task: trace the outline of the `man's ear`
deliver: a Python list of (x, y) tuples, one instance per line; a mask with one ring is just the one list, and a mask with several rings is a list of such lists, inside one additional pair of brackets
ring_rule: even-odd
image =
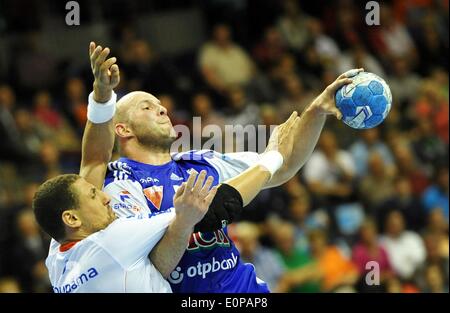
[(71, 228), (77, 228), (81, 227), (82, 223), (81, 220), (78, 215), (74, 210), (67, 210), (62, 213), (62, 219), (65, 225)]
[(117, 123), (115, 126), (115, 132), (118, 137), (123, 138), (127, 138), (133, 136), (133, 133), (130, 128), (126, 124), (122, 123)]

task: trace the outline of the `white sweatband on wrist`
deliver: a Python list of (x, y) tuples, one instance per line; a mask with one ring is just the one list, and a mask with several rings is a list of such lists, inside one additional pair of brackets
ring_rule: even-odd
[(100, 103), (96, 102), (93, 98), (93, 92), (90, 93), (88, 99), (87, 117), (90, 122), (97, 124), (104, 123), (112, 119), (115, 113), (117, 98), (117, 96), (113, 90), (112, 95), (110, 99), (105, 103)]
[(264, 167), (271, 173), (271, 177), (278, 170), (280, 169), (283, 164), (283, 156), (277, 151), (270, 151), (263, 153), (260, 158), (256, 164)]

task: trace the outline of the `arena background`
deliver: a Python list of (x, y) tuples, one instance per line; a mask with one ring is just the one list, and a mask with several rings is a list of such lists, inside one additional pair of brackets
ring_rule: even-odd
[[(390, 115), (382, 125), (373, 130), (357, 131), (330, 117), (315, 153), (295, 178), (281, 187), (263, 191), (246, 209), (239, 222), (229, 227), (244, 260), (254, 264), (258, 275), (277, 292), (448, 292), (449, 277), (448, 196), (448, 116), (449, 94), (448, 88), (449, 8), (446, 0), (381, 1), (381, 26), (367, 26), (365, 1), (306, 1), (250, 0), (80, 1), (80, 26), (66, 26), (66, 1), (0, 0), (0, 292), (47, 292), (51, 290), (44, 265), (49, 239), (38, 230), (30, 206), (34, 192), (42, 181), (57, 174), (78, 172), (80, 157), (80, 142), (86, 118), (87, 97), (93, 82), (88, 61), (88, 45), (91, 40), (111, 48), (121, 68), (121, 83), (117, 91), (119, 95), (135, 90), (145, 90), (157, 95), (168, 109), (173, 122), (190, 126), (193, 116), (201, 116), (203, 124), (271, 125), (281, 123), (293, 109), (302, 111), (309, 102), (340, 73), (350, 68), (362, 67), (385, 78), (391, 88), (394, 100)], [(366, 281), (367, 260), (377, 260), (381, 274), (380, 284), (368, 285)], [(300, 269), (308, 278), (293, 286), (285, 284), (284, 277)], [(223, 46), (234, 56), (229, 59), (223, 57)], [(339, 164), (343, 159), (349, 165), (345, 169)]]

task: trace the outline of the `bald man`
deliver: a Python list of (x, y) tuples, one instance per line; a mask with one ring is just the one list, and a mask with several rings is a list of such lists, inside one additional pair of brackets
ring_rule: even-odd
[[(173, 196), (188, 178), (190, 173), (205, 172), (199, 177), (209, 176), (213, 177), (213, 186), (240, 176), (245, 172), (254, 168), (265, 169), (269, 174), (263, 180), (251, 175), (253, 184), (247, 189), (252, 196), (243, 196), (243, 205), (247, 204), (261, 188), (266, 188), (280, 185), (293, 177), (308, 159), (316, 144), (328, 114), (341, 118), (341, 114), (335, 106), (334, 93), (339, 87), (352, 81), (348, 78), (363, 70), (359, 69), (343, 74), (324, 90), (303, 113), (300, 119), (295, 111), (288, 121), (281, 125), (271, 138), (265, 152), (261, 154), (249, 152), (222, 154), (209, 150), (191, 151), (170, 155), (170, 146), (176, 140), (176, 135), (166, 110), (157, 98), (148, 93), (139, 91), (128, 94), (117, 103), (117, 111), (113, 122), (100, 126), (105, 135), (98, 145), (113, 138), (114, 132), (118, 140), (122, 157), (116, 161), (109, 163), (104, 184), (104, 191), (111, 196), (111, 206), (119, 217), (155, 218), (173, 207)], [(223, 227), (211, 232), (200, 232), (190, 229), (169, 227), (160, 242), (153, 249), (150, 256), (154, 265), (169, 281), (174, 292), (269, 292), (267, 285), (257, 277), (253, 265), (241, 263), (238, 251), (229, 237), (227, 229), (227, 219), (225, 215)], [(99, 56), (104, 57), (105, 52), (91, 44), (91, 61)], [(92, 153), (88, 157), (102, 163), (108, 160), (105, 155)], [(222, 200), (227, 201), (228, 196), (224, 195)], [(186, 248), (186, 238), (190, 239)], [(281, 155), (274, 155), (275, 150)]]

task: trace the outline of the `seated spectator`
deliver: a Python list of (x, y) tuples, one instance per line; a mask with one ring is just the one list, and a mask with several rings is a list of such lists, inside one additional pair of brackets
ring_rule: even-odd
[(300, 268), (289, 271), (282, 278), (279, 285), (280, 291), (287, 287), (308, 282), (320, 282), (320, 291), (325, 292), (354, 291), (353, 287), (358, 278), (358, 272), (354, 264), (343, 255), (337, 247), (333, 245), (329, 245), (326, 233), (321, 230), (317, 229), (311, 231), (308, 236), (310, 249), (311, 260)]
[(403, 215), (398, 211), (393, 211), (388, 214), (385, 222), (386, 224), (385, 231), (381, 243), (386, 250), (394, 272), (404, 281), (408, 281), (412, 280), (414, 274), (425, 261), (426, 255), (424, 244), (420, 236), (414, 232), (405, 230), (405, 224)]
[(385, 289), (383, 288), (368, 286), (365, 282), (365, 276), (371, 267), (367, 268), (368, 262), (377, 262), (380, 273), (380, 283), (384, 286), (385, 281), (393, 275), (389, 259), (386, 250), (379, 243), (377, 227), (375, 221), (371, 219), (366, 219), (361, 226), (359, 235), (361, 240), (353, 246), (352, 253), (352, 261), (357, 266), (360, 277), (359, 291), (363, 292), (368, 291), (381, 291)]
[(354, 160), (356, 169), (356, 173), (358, 177), (362, 177), (366, 175), (368, 171), (368, 165), (369, 155), (373, 152), (378, 153), (381, 157), (388, 173), (392, 174), (395, 169), (395, 165), (393, 156), (391, 151), (388, 146), (384, 143), (380, 137), (379, 130), (378, 128), (373, 128), (369, 129), (360, 131), (360, 136), (350, 147), (350, 152)]
[(0, 149), (0, 160), (9, 160), (15, 162), (24, 162), (29, 161), (28, 154), (21, 141), (20, 132), (16, 123), (14, 115), (14, 111), (16, 107), (16, 96), (14, 90), (8, 85), (4, 84), (0, 84), (0, 136), (2, 139), (2, 143)]
[(410, 114), (420, 119), (427, 119), (432, 121), (433, 129), (442, 141), (448, 145), (449, 141), (449, 104), (448, 93), (442, 92), (442, 87), (438, 85), (435, 81), (430, 79), (424, 81), (421, 85), (420, 91), (412, 108), (413, 110)]
[(258, 240), (260, 235), (260, 231), (257, 225), (249, 222), (238, 222), (233, 228), (233, 232), (236, 239), (236, 244), (240, 252), (242, 262), (244, 262), (253, 264), (255, 268), (257, 276), (268, 284), (270, 290), (273, 290), (277, 285), (280, 277), (284, 271), (284, 265), (278, 257), (272, 250), (261, 245)]
[(448, 159), (448, 146), (437, 135), (433, 129), (432, 121), (426, 118), (421, 118), (417, 120), (417, 125), (413, 131), (412, 148), (415, 154), (420, 162), (425, 165), (425, 170), (430, 174), (437, 163), (438, 164)]
[(63, 115), (54, 108), (52, 102), (52, 98), (49, 92), (45, 91), (40, 91), (35, 95), (33, 107), (35, 115), (38, 121), (39, 121), (50, 131), (54, 134), (53, 140), (60, 150), (64, 152), (78, 152), (80, 149), (80, 143), (74, 131)]
[(304, 177), (308, 187), (315, 196), (324, 199), (330, 199), (343, 200), (349, 197), (353, 193), (352, 185), (352, 181), (355, 173), (354, 162), (351, 155), (346, 151), (339, 148), (334, 134), (328, 130), (324, 130), (319, 140), (319, 149), (313, 152), (310, 158), (303, 169)]
[(280, 32), (274, 27), (269, 27), (265, 30), (264, 37), (261, 42), (257, 44), (253, 51), (255, 59), (263, 70), (267, 70), (276, 64), (281, 57), (287, 50), (285, 44), (282, 39)]
[[(275, 291), (280, 292), (319, 292), (320, 288), (318, 272), (314, 264), (315, 263), (311, 254), (308, 252), (301, 249), (296, 245), (295, 238), (295, 233), (293, 225), (289, 222), (281, 221), (273, 228), (273, 240), (278, 254), (284, 265), (286, 272)], [(306, 274), (307, 278), (295, 281), (290, 280), (290, 273), (298, 270), (302, 270), (302, 272), (309, 271), (310, 267), (314, 267), (311, 273)]]
[(403, 108), (411, 102), (415, 101), (417, 96), (418, 91), (422, 82), (420, 76), (413, 72), (411, 68), (412, 64), (406, 59), (402, 57), (396, 57), (391, 61), (393, 73), (387, 78), (388, 83), (392, 93), (393, 99)]
[(449, 272), (448, 235), (448, 230), (446, 234), (434, 232), (433, 230), (427, 230), (423, 235), (424, 242), (426, 250), (426, 260), (423, 266), (417, 271), (415, 279), (418, 285), (424, 290), (426, 284), (425, 277), (425, 269), (430, 265), (434, 265), (439, 267), (445, 278), (444, 283), (448, 289), (449, 283)]
[(305, 89), (301, 80), (297, 75), (289, 75), (284, 78), (283, 83), (283, 94), (278, 103), (279, 113), (282, 119), (286, 118), (287, 119), (293, 111), (297, 110), (300, 115), (307, 106), (311, 103), (313, 99), (313, 95)]
[(393, 149), (394, 156), (399, 175), (406, 177), (410, 182), (413, 193), (417, 195), (422, 194), (429, 185), (429, 180), (425, 172), (420, 163), (418, 163), (409, 145), (396, 145)]
[(392, 173), (389, 173), (381, 156), (376, 151), (370, 154), (368, 162), (368, 174), (361, 179), (359, 186), (359, 191), (362, 202), (366, 204), (369, 209), (372, 210), (395, 195), (394, 190), (394, 182)]
[(47, 252), (47, 248), (49, 244), (49, 239), (43, 236), (35, 219), (31, 207), (20, 212), (17, 218), (17, 228), (19, 236), (18, 241), (13, 250), (14, 259), (22, 261), (17, 263), (15, 268), (16, 274), (20, 278), (21, 284), (26, 292), (47, 292), (51, 289), (47, 271), (44, 262)]
[(16, 110), (14, 115), (17, 127), (19, 131), (20, 144), (27, 153), (31, 159), (36, 158), (38, 155), (41, 148), (42, 143), (47, 139), (51, 137), (52, 133), (49, 129), (44, 127), (41, 122), (37, 121), (32, 114), (32, 113), (27, 110), (23, 109)]
[(397, 210), (401, 212), (405, 219), (407, 228), (418, 232), (425, 224), (426, 217), (419, 195), (413, 193), (411, 182), (407, 177), (399, 176), (394, 179), (394, 188), (392, 196), (373, 210), (373, 214), (375, 214), (380, 229), (384, 228), (384, 222), (388, 214), (393, 210)]
[(391, 6), (387, 4), (383, 4), (380, 9), (380, 26), (370, 28), (369, 39), (373, 48), (376, 52), (378, 57), (383, 60), (384, 64), (389, 64), (389, 61), (396, 57), (402, 57), (408, 59), (409, 62), (415, 62), (417, 58), (417, 51), (413, 40), (404, 24), (395, 19), (393, 15)]
[(228, 26), (222, 24), (214, 26), (213, 33), (213, 40), (207, 43), (200, 49), (199, 60), (200, 67), (204, 78), (208, 85), (217, 92), (224, 94), (229, 87), (233, 85), (246, 85), (251, 81), (255, 74), (255, 67), (250, 57), (245, 50), (233, 42), (231, 38), (231, 32)]
[(283, 3), (284, 14), (281, 16), (277, 22), (277, 27), (281, 34), (288, 47), (292, 50), (299, 52), (304, 48), (310, 37), (309, 27), (310, 17), (301, 11), (297, 1), (293, 0), (285, 0)]
[(445, 279), (444, 274), (439, 266), (431, 264), (425, 268), (424, 276), (425, 280), (425, 284), (421, 292), (430, 293), (448, 293), (449, 291), (448, 285), (449, 284), (445, 285)]
[(448, 166), (442, 166), (437, 169), (435, 175), (434, 184), (427, 188), (424, 193), (422, 199), (425, 209), (428, 212), (436, 208), (440, 208), (448, 221), (449, 217), (449, 171)]
[[(441, 258), (448, 259), (449, 257), (449, 224), (448, 220), (441, 209), (437, 208), (428, 213), (428, 222), (425, 229), (426, 233), (428, 239), (433, 238), (433, 245), (436, 245), (437, 251), (432, 251), (438, 253)], [(427, 254), (429, 257), (432, 253), (428, 252)]]
[(74, 77), (69, 79), (66, 83), (65, 87), (64, 112), (68, 115), (72, 122), (74, 127), (76, 127), (79, 131), (83, 131), (86, 124), (87, 118), (87, 96), (84, 84), (82, 80), (78, 77)]
[(370, 54), (362, 43), (358, 43), (350, 47), (350, 49), (346, 51), (337, 59), (337, 63), (336, 68), (337, 72), (342, 73), (346, 71), (351, 68), (364, 68), (365, 71), (375, 73), (381, 77), (385, 77), (385, 73), (382, 66), (379, 62), (374, 56)]

